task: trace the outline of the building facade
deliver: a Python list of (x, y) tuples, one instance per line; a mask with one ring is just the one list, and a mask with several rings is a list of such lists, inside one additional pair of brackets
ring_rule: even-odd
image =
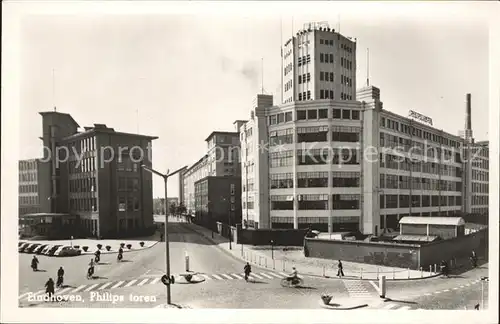
[[(239, 132), (226, 132), (214, 131), (205, 140), (207, 144), (207, 153), (199, 160), (190, 167), (179, 173), (180, 202), (184, 203), (188, 214), (194, 217), (196, 214), (196, 196), (195, 183), (200, 180), (206, 177), (241, 177)], [(236, 130), (247, 121), (236, 120), (233, 124)]]
[(30, 213), (41, 213), (40, 202), (40, 196), (38, 183), (40, 167), (39, 169), (40, 161), (37, 159), (31, 159), (27, 160), (23, 160), (19, 161), (19, 216)]
[(209, 228), (216, 229), (216, 222), (234, 225), (242, 222), (241, 215), (241, 177), (237, 176), (209, 176), (199, 180), (195, 184), (195, 222)]
[(40, 210), (45, 213), (65, 213), (71, 215), (78, 215), (82, 232), (87, 235), (102, 237), (116, 237), (149, 231), (153, 228), (152, 193), (152, 178), (150, 173), (142, 171), (141, 164), (151, 167), (152, 161), (151, 141), (158, 137), (147, 136), (118, 132), (102, 124), (96, 124), (92, 127), (85, 127), (83, 131), (78, 131), (79, 126), (69, 114), (55, 112), (42, 112), (44, 156), (41, 160), (38, 182), (40, 189)]
[[(328, 232), (358, 230), (365, 234), (377, 234), (386, 228), (397, 228), (399, 219), (405, 216), (450, 216), (464, 211), (464, 199), (472, 199), (474, 203), (485, 202), (484, 198), (474, 198), (463, 189), (470, 173), (471, 179), (480, 176), (478, 163), (485, 167), (487, 163), (463, 158), (466, 138), (445, 132), (426, 123), (395, 114), (383, 108), (379, 89), (369, 85), (356, 91), (351, 85), (356, 85), (355, 74), (355, 55), (355, 43), (319, 26), (313, 26), (298, 33), (283, 49), (284, 99), (291, 92), (291, 100), (285, 99), (283, 104), (274, 107), (271, 95), (258, 95), (253, 107), (250, 120), (240, 128), (242, 175), (242, 217), (251, 228), (312, 228)], [(333, 94), (325, 98), (325, 72), (328, 67), (334, 78), (328, 84)], [(480, 190), (481, 180), (471, 180), (471, 190)], [(333, 56), (325, 62), (325, 48), (330, 48)], [(316, 73), (307, 72), (305, 85), (303, 74), (307, 69)], [(299, 55), (291, 61), (288, 55)], [(348, 62), (353, 62), (351, 75)], [(474, 172), (466, 172), (467, 167)]]

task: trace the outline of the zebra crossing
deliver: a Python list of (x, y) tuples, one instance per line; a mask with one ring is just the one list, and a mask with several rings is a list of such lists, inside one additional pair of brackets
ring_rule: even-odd
[(398, 304), (396, 303), (387, 303), (387, 304), (380, 308), (378, 309), (387, 310), (424, 310), (426, 309), (418, 308), (412, 308), (411, 306)]
[[(60, 288), (56, 289), (54, 295), (65, 295), (87, 293), (87, 292), (132, 287), (136, 286), (139, 287), (147, 285), (152, 285), (161, 283), (159, 275), (154, 277), (143, 277), (127, 280), (104, 282), (86, 284), (75, 287), (71, 286), (71, 287)], [(244, 280), (244, 273), (228, 273), (206, 274), (197, 273), (194, 275), (203, 277), (206, 280)], [(288, 274), (281, 272), (260, 272), (256, 273), (251, 273), (249, 277), (252, 280), (274, 280), (286, 278)], [(18, 299), (21, 301), (28, 300), (29, 297), (32, 297), (45, 294), (45, 290), (41, 290), (34, 292), (26, 292), (19, 295)], [(175, 274), (174, 277), (178, 277)]]
[(342, 280), (345, 287), (349, 295), (349, 297), (358, 298), (368, 298), (372, 297), (374, 293), (372, 288), (364, 281), (360, 280)]

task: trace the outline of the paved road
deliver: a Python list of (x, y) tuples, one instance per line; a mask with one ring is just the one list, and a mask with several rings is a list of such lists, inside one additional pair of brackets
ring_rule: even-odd
[[(374, 288), (367, 282), (356, 282), (309, 277), (305, 277), (304, 287), (299, 289), (284, 288), (280, 284), (280, 280), (285, 274), (279, 272), (252, 266), (252, 270), (255, 276), (251, 282), (247, 283), (242, 278), (243, 262), (224, 251), (190, 228), (192, 225), (184, 223), (171, 223), (169, 229), (171, 269), (172, 274), (185, 273), (185, 254), (189, 254), (189, 268), (204, 277), (205, 281), (198, 284), (172, 284), (172, 301), (196, 308), (319, 308), (319, 295), (325, 291), (334, 294), (336, 298), (357, 298), (364, 299), (376, 296)], [(166, 287), (159, 282), (159, 278), (164, 274), (165, 263), (164, 242), (149, 249), (125, 254), (125, 259), (131, 262), (116, 263), (114, 255), (102, 255), (103, 265), (99, 266), (96, 274), (101, 278), (89, 281), (76, 275), (65, 280), (71, 287), (61, 290), (60, 294), (79, 295), (83, 301), (54, 303), (47, 303), (28, 300), (28, 291), (40, 292), (40, 285), (29, 284), (37, 280), (30, 279), (22, 291), (25, 295), (20, 300), (20, 306), (41, 306), (84, 307), (152, 307), (166, 302), (165, 295)], [(64, 266), (70, 268), (66, 273), (81, 273), (81, 266), (84, 270), (88, 257), (75, 258), (49, 258), (41, 260), (42, 268), (46, 267), (51, 273), (57, 270), (59, 263), (66, 262)], [(95, 300), (97, 296), (113, 298), (110, 294), (123, 297), (124, 300), (115, 303)], [(140, 296), (151, 296), (150, 301), (135, 302), (129, 300), (130, 293)], [(23, 274), (31, 278), (35, 275), (44, 280), (47, 275), (27, 271)]]

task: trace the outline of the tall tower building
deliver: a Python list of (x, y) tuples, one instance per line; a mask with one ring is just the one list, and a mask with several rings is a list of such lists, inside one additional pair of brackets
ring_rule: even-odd
[(286, 41), (282, 50), (283, 81), (282, 83), (283, 103), (288, 103), (296, 101), (302, 101), (323, 99), (340, 100), (356, 100), (356, 40), (342, 35), (330, 28), (327, 23), (320, 23), (308, 23), (292, 37)]

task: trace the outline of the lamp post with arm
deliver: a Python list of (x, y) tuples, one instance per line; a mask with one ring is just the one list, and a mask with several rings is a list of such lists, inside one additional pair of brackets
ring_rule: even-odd
[[(170, 267), (169, 248), (168, 225), (168, 207), (169, 209), (168, 203), (167, 186), (168, 178), (173, 175), (181, 171), (184, 167), (177, 170), (171, 173), (167, 168), (167, 174), (163, 174), (145, 165), (141, 166), (144, 170), (162, 177), (164, 181), (165, 199), (164, 205), (165, 213), (165, 221), (164, 232), (165, 242), (166, 250), (165, 248), (166, 262), (166, 275), (169, 281), (170, 279)], [(167, 287), (167, 304), (171, 304), (171, 290), (170, 283), (166, 285)]]

